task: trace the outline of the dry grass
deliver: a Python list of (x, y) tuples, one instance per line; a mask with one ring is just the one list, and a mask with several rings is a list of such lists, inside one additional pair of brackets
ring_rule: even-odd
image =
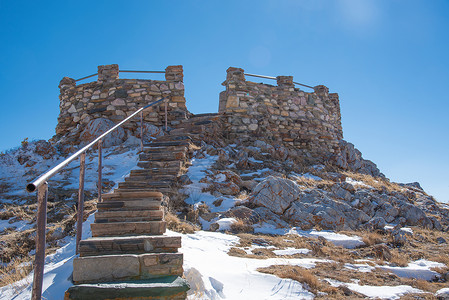
[(312, 272), (307, 269), (301, 267), (288, 265), (275, 265), (270, 267), (260, 268), (256, 270), (263, 273), (275, 275), (281, 278), (289, 278), (297, 281), (303, 283), (307, 284), (309, 290), (316, 293), (321, 287), (322, 283), (318, 279)]
[(254, 228), (250, 225), (249, 225), (242, 220), (237, 218), (236, 221), (237, 222), (232, 223), (230, 227), (231, 228), (231, 232), (236, 233), (250, 233), (254, 232)]
[(374, 189), (382, 191), (385, 190), (389, 192), (400, 192), (404, 191), (404, 187), (401, 186), (395, 183), (390, 182), (389, 180), (385, 178), (377, 177), (376, 178), (370, 175), (345, 171), (346, 172), (342, 172), (342, 174), (355, 180), (360, 181), (374, 188)]
[(165, 215), (165, 220), (167, 223), (167, 228), (174, 231), (185, 234), (189, 233), (193, 233), (197, 231), (201, 229), (197, 226), (193, 224), (186, 221), (181, 220), (175, 215), (169, 212)]
[(384, 236), (376, 232), (364, 232), (362, 236), (363, 242), (364, 242), (366, 246), (371, 246), (379, 244), (384, 243)]
[(295, 177), (294, 181), (296, 181), (296, 183), (302, 187), (307, 188), (316, 188), (327, 189), (331, 187), (331, 186), (335, 184), (333, 181), (324, 179), (322, 180), (315, 180), (310, 178), (300, 177)]
[(404, 253), (401, 253), (397, 250), (399, 249), (393, 249), (389, 252), (391, 253), (391, 258), (388, 260), (392, 265), (401, 267), (405, 267), (408, 265), (409, 261), (409, 259), (407, 255), (404, 255)]
[(4, 266), (0, 266), (0, 287), (12, 284), (20, 280), (25, 277), (31, 272), (32, 268), (32, 264), (28, 262), (28, 258), (23, 258), (19, 259), (14, 259)]

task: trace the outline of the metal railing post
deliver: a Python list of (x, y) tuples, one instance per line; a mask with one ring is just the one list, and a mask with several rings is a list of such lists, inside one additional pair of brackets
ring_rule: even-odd
[(144, 137), (143, 136), (143, 111), (141, 111), (140, 114), (140, 127), (141, 143), (141, 150), (143, 153), (143, 141)]
[(47, 182), (43, 182), (38, 188), (37, 199), (38, 197), (37, 218), (36, 223), (37, 227), (36, 232), (36, 246), (35, 263), (33, 283), (32, 294), (32, 300), (40, 300), (42, 292), (43, 276), (45, 260), (46, 234), (47, 212), (47, 206), (48, 184)]
[(77, 216), (76, 249), (76, 254), (80, 253), (79, 252), (79, 244), (82, 237), (83, 211), (84, 213), (84, 190), (85, 168), (85, 162), (86, 152), (83, 152), (80, 156), (80, 171), (79, 184), (78, 205)]
[(102, 200), (102, 141), (101, 139), (98, 143), (98, 185), (97, 183), (98, 189), (98, 202), (101, 202)]

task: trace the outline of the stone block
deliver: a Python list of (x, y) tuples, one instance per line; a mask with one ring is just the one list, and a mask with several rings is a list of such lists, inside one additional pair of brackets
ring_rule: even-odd
[(110, 282), (128, 280), (143, 280), (171, 275), (182, 276), (183, 253), (153, 253), (147, 254), (135, 255), (131, 254), (115, 255), (80, 257), (74, 259), (73, 264), (73, 280), (75, 284), (105, 282)]

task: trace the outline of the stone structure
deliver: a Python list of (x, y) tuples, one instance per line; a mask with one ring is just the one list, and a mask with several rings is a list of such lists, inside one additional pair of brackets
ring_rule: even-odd
[[(220, 93), (219, 112), (223, 125), (221, 132), (232, 141), (251, 143), (257, 140), (263, 140), (268, 143), (281, 145), (310, 160), (322, 161), (339, 155), (341, 150), (339, 142), (343, 138), (338, 94), (329, 92), (327, 87), (321, 85), (314, 87), (314, 92), (306, 92), (295, 87), (292, 76), (277, 76), (277, 86), (246, 81), (243, 69), (230, 67), (227, 71), (227, 77), (223, 84), (227, 89)], [(82, 139), (81, 131), (91, 126), (94, 120), (105, 119), (117, 123), (141, 107), (164, 97), (168, 97), (168, 124), (174, 127), (190, 115), (187, 109), (184, 95), (183, 72), (182, 66), (168, 66), (165, 71), (165, 81), (132, 79), (119, 79), (119, 65), (98, 66), (98, 81), (77, 85), (74, 79), (64, 77), (60, 83), (60, 113), (54, 141), (64, 137), (75, 144)], [(164, 104), (144, 111), (144, 122), (158, 126), (164, 124), (165, 118)], [(130, 135), (139, 136), (139, 117), (124, 125), (123, 141)]]
[[(141, 107), (146, 105), (163, 97), (169, 97), (168, 109), (169, 124), (175, 125), (181, 119), (185, 118), (187, 112), (184, 94), (183, 73), (183, 66), (168, 66), (165, 71), (165, 81), (153, 80), (119, 79), (119, 68), (117, 64), (98, 66), (98, 78), (96, 82), (89, 82), (78, 86), (73, 78), (64, 77), (59, 84), (60, 92), (60, 113), (56, 130), (56, 139), (75, 130), (79, 125), (83, 127), (94, 119), (103, 118), (118, 123)], [(165, 111), (164, 104), (144, 111), (144, 121), (156, 125), (162, 124), (165, 120)], [(124, 125), (124, 128), (134, 132), (140, 119), (136, 119)]]
[(243, 69), (230, 67), (227, 71), (227, 77), (223, 84), (227, 89), (220, 93), (219, 112), (227, 116), (226, 129), (230, 139), (252, 142), (256, 140), (264, 140), (269, 143), (275, 143), (299, 150), (303, 156), (317, 158), (327, 158), (339, 152), (339, 141), (343, 138), (338, 94), (334, 93), (329, 94), (328, 88), (322, 85), (316, 86), (312, 93), (302, 91), (294, 86), (293, 76), (277, 76), (277, 86), (246, 81)]

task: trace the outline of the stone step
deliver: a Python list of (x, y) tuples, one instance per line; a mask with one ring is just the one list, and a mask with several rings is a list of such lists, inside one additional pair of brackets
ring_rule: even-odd
[(169, 141), (155, 142), (148, 144), (144, 144), (144, 147), (149, 148), (167, 146), (187, 146), (187, 148), (190, 144), (190, 143), (184, 140), (180, 140), (178, 141)]
[(154, 221), (159, 221), (163, 219), (164, 215), (164, 211), (160, 209), (158, 210), (129, 210), (121, 211), (123, 210), (117, 211), (97, 211), (95, 214), (95, 223), (120, 222), (131, 222)]
[(126, 222), (104, 223), (92, 223), (91, 225), (92, 237), (113, 236), (141, 235), (160, 235), (166, 232), (166, 221), (147, 221), (145, 222)]
[[(140, 169), (136, 170), (132, 170), (130, 176), (137, 175), (154, 176), (167, 175), (171, 175), (177, 177), (180, 175), (181, 168), (180, 167), (164, 168), (160, 168)], [(149, 162), (145, 162), (144, 164), (149, 164)]]
[(178, 160), (174, 160), (172, 161), (140, 161), (138, 162), (138, 166), (146, 169), (159, 168), (166, 168), (170, 169), (177, 168), (181, 168), (184, 164), (184, 163)]
[(170, 152), (153, 152), (143, 153), (139, 155), (140, 162), (147, 161), (179, 161), (186, 160), (187, 158), (186, 152), (182, 151), (174, 152), (168, 151)]
[(205, 121), (216, 121), (220, 119), (221, 118), (226, 117), (217, 113), (206, 113), (204, 114), (198, 114), (194, 115), (188, 119), (183, 120), (182, 119), (181, 124), (188, 123), (195, 123)]
[(191, 125), (183, 124), (183, 127), (177, 128), (174, 129), (170, 131), (170, 135), (188, 134), (191, 137), (192, 134), (198, 134), (204, 132), (205, 130), (204, 126), (200, 125), (199, 126), (195, 125)]
[(164, 277), (139, 281), (130, 281), (95, 284), (84, 284), (71, 286), (66, 292), (65, 295), (64, 300), (103, 300), (110, 299), (147, 300), (151, 299), (170, 300), (182, 300), (186, 299), (186, 292), (190, 289), (187, 281), (177, 276), (164, 276)]
[(172, 188), (171, 187), (169, 188), (162, 187), (158, 188), (144, 188), (140, 187), (130, 188), (123, 188), (125, 187), (117, 189), (117, 190), (125, 192), (131, 192), (135, 191), (142, 190), (142, 189), (156, 192), (160, 192), (165, 194), (168, 193), (172, 193), (174, 192)]
[(185, 146), (173, 146), (171, 147), (162, 147), (144, 148), (143, 151), (145, 153), (156, 153), (173, 152), (188, 152), (189, 150), (189, 148)]
[(177, 176), (176, 176), (172, 174), (156, 175), (140, 175), (130, 174), (130, 176), (125, 178), (125, 182), (138, 181), (164, 181), (173, 182), (177, 180)]
[(152, 189), (163, 188), (168, 188), (174, 185), (170, 182), (164, 181), (125, 181), (127, 182), (123, 182), (119, 183), (118, 188), (148, 188)]
[(126, 192), (124, 191), (115, 190), (113, 193), (103, 194), (102, 197), (104, 199), (126, 198), (145, 198), (154, 200), (161, 199), (162, 199), (163, 195), (161, 192), (148, 191), (144, 190)]
[(133, 254), (111, 255), (100, 256), (78, 257), (73, 260), (73, 280), (75, 284), (109, 282), (128, 280), (142, 280), (172, 275), (177, 276), (182, 276), (183, 270), (182, 266), (183, 262), (183, 253), (153, 253), (149, 254), (143, 254), (137, 255)]
[(126, 211), (141, 210), (159, 210), (161, 206), (162, 202), (161, 200), (152, 200), (133, 198), (134, 199), (124, 198), (112, 198), (114, 199), (107, 200), (97, 203), (97, 207), (98, 211), (117, 211), (122, 210)]
[(129, 237), (103, 237), (91, 238), (80, 241), (79, 248), (80, 257), (104, 255), (127, 254), (158, 253), (176, 253), (181, 246), (181, 236), (131, 236)]
[[(158, 142), (163, 142), (172, 141), (170, 142), (179, 141), (183, 141), (187, 142), (192, 141), (192, 138), (187, 134), (170, 134), (158, 138), (157, 141)], [(170, 146), (173, 147), (178, 147), (176, 146)]]

